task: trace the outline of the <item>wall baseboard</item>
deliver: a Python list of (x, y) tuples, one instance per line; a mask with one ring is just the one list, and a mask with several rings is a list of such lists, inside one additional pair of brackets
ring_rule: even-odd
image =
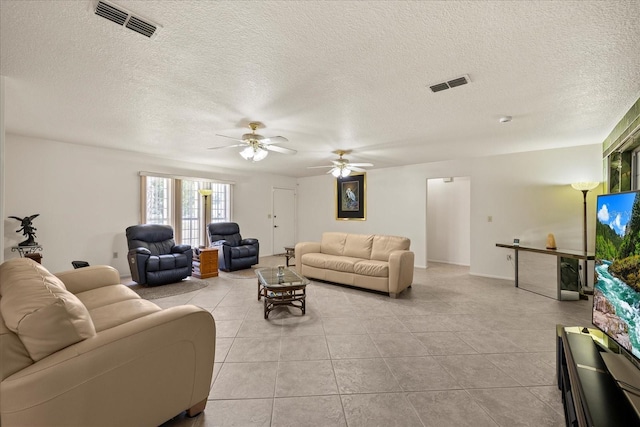
[(455, 265), (459, 266), (470, 267), (470, 264), (467, 264), (454, 262), (443, 260), (428, 259), (427, 262), (439, 263), (451, 265)]
[(506, 280), (511, 281), (513, 286), (514, 281), (514, 277), (509, 277), (492, 275), (488, 274), (476, 273), (470, 272), (469, 274), (472, 276), (483, 277), (495, 279)]

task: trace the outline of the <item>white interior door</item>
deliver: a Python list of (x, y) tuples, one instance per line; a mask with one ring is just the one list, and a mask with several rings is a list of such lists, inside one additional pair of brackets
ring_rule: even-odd
[(295, 235), (296, 224), (295, 221), (295, 193), (294, 189), (277, 188), (273, 188), (273, 244), (272, 253), (275, 254), (285, 253), (284, 248), (288, 246), (294, 246), (296, 242)]

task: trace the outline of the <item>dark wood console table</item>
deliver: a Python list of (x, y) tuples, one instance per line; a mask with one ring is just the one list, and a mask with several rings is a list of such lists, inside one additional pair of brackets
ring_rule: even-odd
[[(560, 249), (551, 249), (531, 247), (508, 244), (495, 243), (497, 244), (495, 246), (514, 250), (515, 276), (515, 287), (519, 287), (518, 279), (518, 255), (520, 251), (523, 251), (536, 253), (552, 255), (557, 257), (557, 299), (561, 301), (561, 262), (562, 258), (568, 258), (582, 260), (595, 260), (595, 255), (592, 253), (586, 253), (583, 251), (568, 250)], [(584, 271), (583, 275), (587, 273)]]
[(634, 406), (625, 394), (609, 371), (603, 359), (603, 354), (611, 354), (611, 351), (596, 342), (599, 331), (590, 329), (583, 332), (583, 328), (574, 327), (568, 328), (558, 325), (557, 330), (558, 335), (557, 348), (557, 377), (558, 387), (562, 392), (562, 398), (567, 426), (640, 426), (640, 416)]

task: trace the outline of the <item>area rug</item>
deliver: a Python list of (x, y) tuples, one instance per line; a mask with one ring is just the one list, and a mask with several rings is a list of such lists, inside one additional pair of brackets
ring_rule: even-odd
[(148, 300), (162, 298), (192, 292), (204, 288), (209, 285), (208, 281), (191, 277), (180, 282), (165, 285), (155, 286), (140, 285), (134, 282), (130, 284), (128, 282), (127, 286), (143, 298)]
[(219, 276), (223, 278), (236, 279), (256, 279), (257, 277), (255, 271), (257, 268), (261, 268), (263, 267), (254, 266), (253, 267), (246, 269), (229, 272), (219, 271)]
[(255, 270), (262, 268), (273, 267), (280, 265), (284, 265), (284, 255), (276, 255), (272, 256), (261, 257), (258, 264), (246, 269), (229, 272), (219, 271), (220, 277), (235, 279), (255, 279), (257, 278)]

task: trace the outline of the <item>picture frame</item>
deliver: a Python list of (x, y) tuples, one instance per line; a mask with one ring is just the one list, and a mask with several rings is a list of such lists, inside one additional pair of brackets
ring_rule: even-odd
[(346, 177), (340, 177), (336, 179), (335, 195), (336, 197), (336, 220), (358, 220), (362, 221), (366, 220), (366, 173), (350, 175)]

